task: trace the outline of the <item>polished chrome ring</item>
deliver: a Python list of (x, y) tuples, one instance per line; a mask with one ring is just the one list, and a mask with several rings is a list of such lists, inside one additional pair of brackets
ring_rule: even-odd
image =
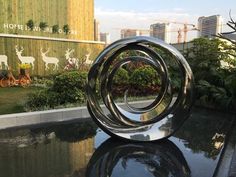
[[(103, 130), (112, 136), (116, 136), (122, 138), (137, 141), (152, 141), (168, 137), (180, 127), (189, 115), (193, 102), (194, 93), (193, 74), (187, 62), (180, 52), (173, 47), (157, 39), (148, 37), (133, 37), (116, 41), (103, 50), (95, 60), (88, 74), (88, 81), (86, 89), (87, 97), (87, 105), (90, 115)], [(161, 87), (157, 96), (150, 105), (139, 108), (134, 107), (127, 102), (127, 92), (124, 93), (125, 100), (128, 111), (116, 104), (111, 93), (113, 79), (118, 69), (127, 64), (136, 61), (141, 61), (153, 67), (160, 77), (161, 83)], [(169, 72), (169, 67), (164, 58), (159, 52), (163, 52), (168, 53), (167, 57), (171, 56), (178, 67), (181, 85), (177, 93), (173, 94), (173, 87)], [(165, 105), (164, 109), (149, 120), (142, 122), (130, 119), (133, 116), (150, 116), (159, 107)], [(121, 59), (117, 56), (126, 51), (131, 51), (133, 50), (143, 54), (142, 55), (130, 56)], [(99, 97), (103, 100), (105, 107), (102, 107), (99, 103)]]

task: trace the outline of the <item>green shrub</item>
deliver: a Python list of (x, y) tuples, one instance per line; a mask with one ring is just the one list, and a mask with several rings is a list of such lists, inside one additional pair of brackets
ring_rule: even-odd
[(87, 74), (86, 72), (82, 72), (80, 73), (76, 71), (70, 71), (72, 72), (67, 72), (55, 77), (53, 86), (50, 89), (50, 90), (59, 94), (60, 96), (60, 104), (71, 103), (80, 102), (80, 103), (84, 101), (85, 99), (84, 89), (86, 84)]
[(48, 88), (42, 91), (31, 94), (26, 104), (26, 108), (32, 110), (40, 110), (46, 108), (53, 108), (57, 106), (66, 104), (71, 103), (81, 103), (85, 101), (85, 95), (84, 91), (86, 83), (87, 76), (86, 72), (79, 73), (76, 71), (71, 71), (73, 72), (69, 72), (63, 73), (55, 77), (51, 86)]
[(36, 87), (50, 88), (53, 84), (53, 80), (44, 78), (36, 77), (36, 76), (32, 78), (33, 82), (33, 84), (30, 84)]
[(121, 68), (120, 68), (115, 75), (113, 81), (113, 83), (117, 85), (121, 85), (128, 84), (129, 82), (129, 75), (127, 71), (125, 69)]
[(26, 103), (26, 109), (30, 109), (31, 111), (40, 110), (47, 108), (53, 108), (59, 104), (59, 95), (57, 93), (48, 91), (49, 90), (43, 90), (30, 94)]
[(52, 91), (59, 92), (64, 92), (69, 90), (78, 89), (84, 90), (86, 84), (87, 76), (87, 72), (83, 72), (79, 73), (78, 71), (70, 71), (72, 72), (68, 72), (62, 73), (62, 74), (55, 77), (53, 81), (54, 83), (51, 89)]
[(147, 87), (160, 85), (160, 80), (158, 76), (158, 74), (155, 69), (150, 66), (144, 66), (144, 67), (136, 69), (134, 71), (131, 75), (130, 79), (130, 83), (133, 85), (139, 86), (142, 87)]

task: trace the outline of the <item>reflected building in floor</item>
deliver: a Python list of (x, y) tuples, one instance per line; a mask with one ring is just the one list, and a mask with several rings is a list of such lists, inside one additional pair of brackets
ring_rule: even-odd
[(73, 143), (70, 144), (69, 149), (70, 163), (71, 171), (73, 171), (73, 174), (76, 174), (76, 176), (81, 177), (79, 176), (84, 177), (85, 175), (87, 165), (94, 152), (94, 138), (89, 138), (82, 141)]
[(58, 174), (65, 176), (69, 176), (84, 177), (87, 164), (91, 157), (94, 151), (94, 137), (89, 138), (79, 141), (73, 143), (69, 143), (64, 140), (60, 140), (56, 137), (54, 133), (45, 134), (42, 132), (32, 134), (31, 132), (27, 131), (16, 132), (18, 133), (12, 132), (6, 133), (2, 133), (0, 137), (0, 168), (1, 172), (0, 176), (14, 177), (18, 177), (20, 175), (26, 176), (43, 177), (47, 177), (58, 176)]

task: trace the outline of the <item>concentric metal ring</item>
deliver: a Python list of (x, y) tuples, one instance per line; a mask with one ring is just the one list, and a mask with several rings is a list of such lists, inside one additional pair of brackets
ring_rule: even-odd
[[(94, 62), (88, 74), (88, 82), (86, 90), (87, 94), (87, 105), (91, 116), (103, 130), (107, 132), (108, 134), (131, 140), (140, 141), (149, 141), (161, 139), (170, 136), (174, 131), (180, 127), (189, 114), (193, 101), (193, 77), (191, 69), (183, 56), (173, 47), (157, 39), (146, 37), (134, 37), (120, 40), (110, 45), (100, 53)], [(153, 102), (150, 105), (139, 108), (134, 107), (126, 102), (126, 104), (129, 110), (125, 110), (115, 103), (114, 99), (111, 93), (113, 79), (119, 68), (131, 62), (135, 62), (140, 61), (153, 67), (160, 77), (161, 83), (161, 88)], [(178, 67), (180, 79), (180, 87), (177, 93), (173, 94), (173, 87), (169, 72), (169, 67), (166, 63), (166, 59), (162, 55), (158, 53), (163, 51), (172, 57)], [(152, 119), (142, 122), (130, 119), (134, 116), (149, 116), (159, 107), (164, 105), (165, 108), (160, 113), (155, 115)], [(120, 59), (118, 56), (126, 51), (137, 51), (143, 55), (130, 56)], [(105, 108), (101, 107), (99, 103), (99, 98), (102, 98)], [(170, 98), (168, 102), (166, 102), (166, 98)], [(126, 99), (127, 92), (124, 93)]]

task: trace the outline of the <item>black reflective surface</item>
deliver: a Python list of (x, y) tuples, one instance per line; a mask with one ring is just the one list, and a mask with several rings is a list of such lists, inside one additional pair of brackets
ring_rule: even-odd
[(132, 143), (109, 138), (108, 135), (103, 132), (89, 119), (67, 124), (29, 128), (14, 130), (0, 131), (0, 177), (96, 177), (104, 176), (119, 177), (151, 177), (155, 176), (164, 177), (212, 177), (216, 168), (218, 162), (227, 136), (227, 132), (230, 130), (233, 116), (222, 113), (201, 109), (194, 109), (190, 118), (184, 123), (183, 127), (167, 140), (148, 143)]
[(186, 161), (182, 153), (175, 144), (168, 140), (163, 141), (158, 143), (142, 143), (120, 142), (114, 139), (109, 139), (98, 148), (93, 155), (87, 167), (86, 177), (103, 177), (112, 176), (117, 177), (121, 176), (124, 177), (138, 177), (142, 176), (149, 177), (171, 176), (180, 177), (190, 177), (190, 170)]

